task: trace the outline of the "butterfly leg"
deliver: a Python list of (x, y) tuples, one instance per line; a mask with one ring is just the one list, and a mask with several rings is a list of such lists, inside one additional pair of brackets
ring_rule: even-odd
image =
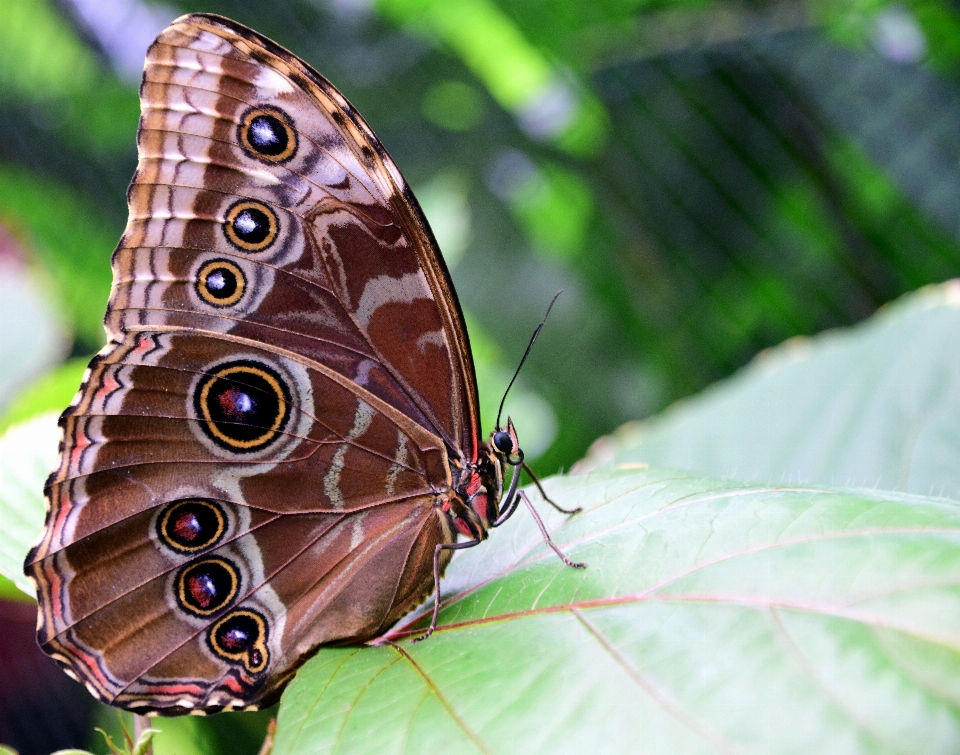
[(518, 498), (521, 498), (530, 511), (538, 527), (545, 542), (567, 566), (574, 568), (582, 569), (586, 568), (585, 562), (575, 562), (569, 559), (556, 545), (550, 537), (539, 515), (531, 502), (525, 493), (522, 490), (517, 493)]
[(483, 541), (479, 538), (463, 542), (440, 544), (436, 545), (433, 558), (434, 592), (434, 604), (431, 621), (429, 627), (423, 635), (414, 639), (413, 643), (421, 642), (431, 636), (435, 629), (441, 604), (440, 593), (440, 554), (443, 549), (454, 550), (459, 550), (475, 546)]
[(578, 507), (571, 509), (567, 509), (562, 507), (552, 500), (546, 493), (538, 477), (526, 463), (522, 463), (522, 467), (532, 479), (538, 490), (546, 502), (562, 513), (570, 515), (578, 513), (582, 511), (582, 507)]

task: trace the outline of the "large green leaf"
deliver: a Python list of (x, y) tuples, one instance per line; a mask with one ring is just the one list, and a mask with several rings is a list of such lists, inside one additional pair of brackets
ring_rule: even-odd
[(681, 473), (632, 469), (551, 480), (550, 490), (559, 501), (583, 503), (587, 511), (566, 521), (555, 513), (547, 518), (559, 544), (590, 567), (583, 572), (567, 568), (545, 547), (530, 517), (522, 511), (484, 546), (458, 554), (451, 564), (439, 632), (416, 646), (398, 636), (396, 646), (324, 649), (302, 669), (282, 699), (274, 755), (309, 753), (583, 753), (951, 753), (960, 751), (960, 505), (906, 494), (748, 486), (689, 477)]
[(675, 406), (651, 420), (629, 424), (595, 444), (580, 470), (636, 462), (694, 470), (708, 475), (774, 483), (795, 482), (834, 486), (864, 486), (960, 499), (960, 301), (960, 281), (953, 281), (908, 295), (859, 326), (806, 339), (793, 339), (761, 356), (737, 376)]

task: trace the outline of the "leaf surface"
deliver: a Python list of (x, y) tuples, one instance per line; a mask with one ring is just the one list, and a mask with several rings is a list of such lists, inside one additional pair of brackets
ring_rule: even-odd
[(32, 585), (23, 574), (23, 563), (28, 551), (39, 538), (43, 525), (45, 508), (43, 494), (43, 487), (47, 477), (56, 465), (60, 432), (57, 423), (58, 413), (47, 412), (14, 426), (0, 437), (0, 552), (0, 573), (31, 598), (36, 594)]
[[(606, 753), (952, 753), (960, 750), (960, 505), (903, 494), (739, 485), (663, 471), (634, 469), (552, 479), (548, 489), (559, 503), (582, 503), (586, 511), (568, 520), (552, 511), (546, 518), (558, 544), (573, 558), (588, 561), (586, 571), (569, 570), (544, 545), (530, 516), (521, 512), (482, 546), (455, 555), (445, 582), (441, 628), (426, 642), (413, 645), (403, 631), (395, 632), (393, 646), (325, 649), (305, 665), (282, 698), (274, 755), (309, 753), (582, 753), (600, 749)], [(412, 628), (416, 615), (399, 628)]]
[(576, 467), (583, 471), (634, 462), (693, 470), (713, 476), (755, 481), (878, 488), (960, 499), (960, 318), (960, 279), (909, 294), (857, 327), (822, 334), (811, 339), (793, 339), (763, 354), (739, 374), (647, 421), (628, 424), (594, 444), (587, 459)]

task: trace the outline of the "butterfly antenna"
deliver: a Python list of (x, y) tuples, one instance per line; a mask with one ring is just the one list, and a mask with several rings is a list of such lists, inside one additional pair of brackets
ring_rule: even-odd
[(551, 301), (541, 321), (534, 331), (524, 353), (516, 370), (502, 397), (499, 407), (495, 427), (498, 432), (501, 428), (500, 421), (506, 398), (516, 379), (528, 356), (556, 301), (563, 292), (562, 288), (556, 294)]

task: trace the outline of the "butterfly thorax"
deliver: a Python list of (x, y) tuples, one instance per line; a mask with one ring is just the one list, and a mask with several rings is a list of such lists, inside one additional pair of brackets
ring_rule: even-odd
[(503, 486), (502, 462), (498, 453), (490, 444), (484, 443), (481, 447), (476, 461), (454, 469), (453, 491), (454, 495), (442, 505), (451, 523), (457, 532), (473, 539), (486, 539), (488, 532), (498, 515)]
[[(481, 444), (476, 460), (465, 465), (454, 464), (454, 489), (457, 500), (445, 508), (453, 525), (457, 531), (475, 540), (486, 539), (488, 531), (493, 527), (499, 526), (510, 514), (503, 515), (501, 504), (504, 493), (504, 479), (503, 470), (508, 466), (516, 468), (523, 464), (523, 456), (513, 422), (508, 417), (506, 429), (500, 427), (498, 417), (497, 427), (487, 442)], [(518, 478), (515, 473), (507, 496), (512, 499)], [(507, 500), (504, 509), (511, 509), (511, 501)]]

